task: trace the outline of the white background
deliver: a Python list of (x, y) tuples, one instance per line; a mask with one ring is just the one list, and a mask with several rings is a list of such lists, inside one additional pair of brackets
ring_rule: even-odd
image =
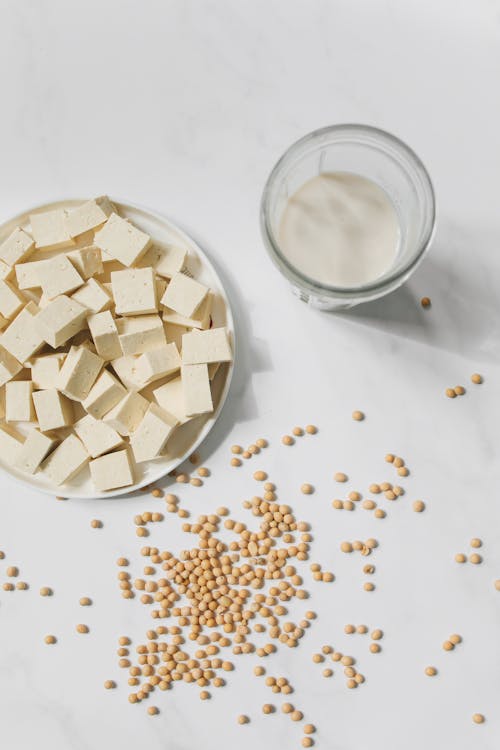
[[(221, 420), (201, 451), (213, 474), (203, 488), (183, 487), (178, 494), (194, 515), (225, 503), (246, 521), (240, 502), (257, 491), (251, 472), (263, 467), (278, 485), (280, 498), (313, 523), (313, 559), (337, 574), (334, 584), (307, 583), (318, 618), (297, 650), (283, 650), (267, 661), (268, 674), (288, 676), (296, 690), (290, 699), (317, 727), (316, 746), (330, 750), (434, 749), (493, 750), (500, 741), (500, 595), (492, 585), (500, 575), (499, 365), (500, 133), (500, 2), (492, 0), (426, 2), (410, 0), (214, 0), (136, 1), (0, 0), (0, 79), (3, 102), (0, 118), (1, 221), (30, 206), (61, 197), (87, 197), (106, 192), (166, 213), (201, 240), (226, 282), (237, 321), (238, 353), (234, 383)], [(261, 704), (278, 700), (251, 672), (257, 657), (240, 657), (227, 685), (204, 704), (189, 684), (152, 697), (161, 714), (149, 718), (145, 704), (129, 706), (125, 673), (116, 667), (116, 638), (125, 633), (139, 643), (152, 622), (139, 600), (123, 601), (117, 588), (115, 559), (126, 554), (134, 577), (143, 564), (132, 522), (134, 513), (164, 505), (146, 496), (108, 501), (58, 501), (22, 488), (1, 476), (0, 580), (8, 564), (18, 565), (30, 591), (0, 594), (0, 743), (8, 750), (100, 750), (104, 748), (167, 750), (300, 747), (301, 727), (280, 713), (263, 717)], [(393, 296), (342, 315), (319, 314), (294, 299), (264, 252), (257, 223), (260, 193), (271, 166), (290, 143), (312, 129), (334, 122), (366, 122), (392, 131), (415, 149), (431, 172), (438, 198), (439, 225), (432, 253), (409, 283)], [(381, 521), (359, 508), (353, 513), (333, 511), (330, 502), (342, 490), (332, 482), (333, 471), (344, 470), (352, 479), (347, 489), (365, 490), (371, 481), (394, 480), (382, 458), (389, 449), (405, 457), (411, 470), (406, 494)], [(310, 656), (326, 642), (356, 657), (367, 682), (356, 691), (347, 690), (340, 670), (328, 681)], [(375, 593), (363, 592), (362, 558), (339, 553), (340, 540), (377, 537)], [(263, 435), (271, 447), (240, 470), (228, 468), (230, 444), (247, 444)], [(178, 531), (178, 520), (170, 514), (149, 539), (161, 548), (179, 549), (192, 540)], [(367, 636), (344, 636), (347, 621), (384, 629), (383, 652), (370, 655)], [(484, 539), (482, 566), (459, 566), (452, 560), (473, 535)], [(318, 423), (319, 434), (284, 449), (278, 439), (295, 424)], [(452, 653), (442, 652), (441, 643), (453, 631), (463, 635), (463, 644)], [(465, 398), (446, 400), (443, 389), (461, 382), (469, 389)], [(413, 514), (410, 503), (419, 496), (428, 503), (424, 515)], [(305, 498), (297, 489), (306, 480), (317, 486), (316, 494)], [(485, 385), (468, 388), (472, 371), (484, 373)], [(349, 416), (355, 407), (366, 411), (366, 422), (354, 423)], [(431, 680), (422, 673), (428, 663), (439, 667), (439, 676)], [(82, 610), (77, 601), (83, 594), (93, 597), (93, 607)], [(483, 726), (474, 725), (470, 716), (479, 710), (488, 718)], [(38, 596), (41, 584), (55, 588), (50, 600)], [(78, 621), (90, 625), (88, 637), (75, 634)], [(57, 647), (42, 644), (47, 632), (58, 635)], [(430, 295), (433, 309), (422, 311), (418, 299)], [(116, 678), (120, 688), (106, 692), (101, 683)], [(240, 712), (251, 716), (249, 726), (236, 725)], [(103, 519), (103, 530), (90, 529), (91, 517)]]

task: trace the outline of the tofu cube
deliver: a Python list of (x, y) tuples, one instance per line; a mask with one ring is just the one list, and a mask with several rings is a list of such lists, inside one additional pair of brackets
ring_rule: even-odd
[(35, 241), (36, 247), (45, 251), (65, 248), (74, 245), (74, 242), (70, 235), (67, 223), (67, 216), (64, 209), (57, 209), (39, 213), (30, 215), (31, 230)]
[(106, 222), (108, 218), (115, 210), (113, 205), (107, 196), (103, 196), (86, 202), (68, 212), (67, 219), (67, 224), (71, 237), (75, 237), (89, 231), (94, 230)]
[(1, 345), (0, 346), (0, 386), (4, 385), (23, 369), (22, 366), (14, 356)]
[(0, 259), (9, 266), (13, 266), (18, 263), (28, 258), (30, 254), (34, 251), (35, 245), (33, 238), (21, 228), (18, 226), (0, 246)]
[(50, 389), (33, 392), (33, 400), (36, 414), (40, 430), (44, 432), (72, 425), (73, 419), (73, 409), (71, 401), (61, 394), (54, 388)]
[(184, 365), (232, 361), (232, 353), (226, 329), (222, 327), (220, 328), (214, 328), (204, 331), (196, 331), (182, 335), (182, 361)]
[(139, 379), (144, 385), (171, 374), (180, 369), (181, 363), (181, 359), (175, 343), (170, 343), (156, 349), (141, 354), (138, 358), (136, 368)]
[(96, 419), (100, 419), (116, 405), (126, 394), (126, 390), (122, 384), (107, 370), (103, 370), (90, 390), (86, 398), (82, 401), (82, 405), (86, 411)]
[(48, 389), (53, 388), (59, 374), (60, 368), (64, 359), (64, 355), (60, 353), (47, 355), (34, 358), (31, 364), (31, 378), (33, 382), (33, 386), (38, 389)]
[(9, 465), (15, 465), (18, 459), (22, 449), (24, 441), (24, 437), (16, 430), (8, 425), (0, 425), (0, 455), (3, 461)]
[(161, 246), (153, 245), (138, 262), (139, 267), (150, 267), (154, 268), (156, 274), (168, 279), (183, 269), (186, 260), (187, 252), (185, 249), (174, 246)]
[(82, 286), (78, 290), (72, 294), (71, 298), (75, 300), (80, 304), (87, 308), (91, 313), (96, 314), (110, 308), (112, 304), (112, 298), (105, 287), (93, 278), (91, 278)]
[(159, 405), (176, 419), (179, 424), (183, 424), (189, 421), (192, 417), (187, 415), (185, 409), (183, 387), (181, 377), (177, 377), (160, 386), (153, 391), (153, 395)]
[(137, 315), (155, 313), (158, 309), (158, 302), (156, 292), (155, 276), (152, 268), (136, 268), (117, 271), (111, 273), (112, 290), (116, 308), (116, 313), (120, 315)]
[(94, 458), (106, 453), (123, 444), (122, 438), (111, 426), (100, 420), (98, 420), (88, 414), (74, 424), (74, 430), (84, 445), (91, 457)]
[(165, 411), (155, 403), (151, 403), (141, 422), (133, 433), (130, 439), (130, 443), (135, 459), (138, 463), (154, 459), (160, 455), (164, 449), (167, 441), (171, 434), (177, 424), (176, 418)]
[(36, 260), (18, 264), (15, 265), (17, 285), (20, 290), (40, 288), (40, 281), (38, 273), (39, 269), (46, 260)]
[(108, 220), (100, 230), (95, 233), (94, 242), (99, 248), (110, 256), (128, 267), (136, 263), (149, 247), (151, 243), (151, 239), (148, 235), (132, 225), (131, 223), (117, 215), (116, 213), (112, 213)]
[(165, 324), (183, 326), (189, 328), (195, 328), (205, 330), (209, 328), (211, 319), (211, 314), (214, 295), (210, 291), (192, 318), (187, 318), (175, 312), (169, 308), (164, 308), (162, 317)]
[(60, 254), (48, 259), (40, 262), (37, 268), (39, 283), (45, 296), (49, 299), (71, 292), (84, 284), (83, 279), (66, 255)]
[(48, 479), (58, 486), (69, 481), (73, 478), (86, 466), (89, 461), (89, 456), (87, 451), (78, 437), (71, 433), (49, 456), (42, 465), (43, 470)]
[(5, 394), (6, 400), (6, 415), (5, 417), (7, 422), (17, 421), (28, 422), (33, 420), (35, 416), (32, 397), (33, 391), (33, 385), (31, 381), (11, 381), (6, 384)]
[(42, 462), (55, 447), (58, 443), (57, 439), (44, 434), (35, 428), (32, 428), (28, 434), (15, 463), (15, 467), (28, 474), (34, 474), (37, 470)]
[(82, 401), (88, 394), (98, 375), (104, 364), (104, 360), (84, 345), (71, 347), (61, 367), (55, 386), (59, 391), (69, 398), (76, 401)]
[(146, 385), (142, 381), (137, 370), (138, 356), (130, 355), (126, 355), (111, 361), (112, 366), (121, 382), (122, 382), (127, 389), (132, 390), (140, 390)]
[(89, 316), (88, 321), (90, 330), (97, 352), (104, 360), (108, 361), (121, 356), (122, 352), (117, 328), (114, 319), (109, 311), (106, 311)]
[(23, 363), (30, 359), (45, 343), (43, 338), (40, 333), (36, 322), (39, 309), (33, 302), (29, 302), (10, 324), (1, 337), (1, 345), (14, 357), (20, 362)]
[(128, 451), (125, 449), (98, 458), (90, 462), (90, 470), (92, 479), (97, 490), (104, 491), (116, 489), (134, 484), (132, 468), (130, 462)]
[(87, 280), (92, 277), (103, 272), (103, 264), (100, 249), (93, 245), (68, 252), (67, 256), (83, 279)]
[(5, 318), (12, 319), (23, 308), (26, 303), (25, 299), (14, 287), (9, 281), (0, 280), (0, 312)]
[(116, 321), (121, 348), (124, 355), (140, 354), (166, 344), (165, 332), (161, 318), (157, 315), (145, 315), (135, 317), (121, 318)]
[(61, 346), (70, 338), (84, 328), (88, 310), (77, 302), (64, 295), (61, 295), (50, 302), (39, 312), (35, 319), (36, 326), (39, 333), (48, 344), (54, 348)]
[(124, 436), (128, 436), (137, 428), (148, 408), (149, 402), (139, 394), (135, 392), (128, 392), (122, 400), (105, 415), (104, 421), (112, 427), (119, 433)]
[(192, 365), (183, 365), (181, 369), (181, 376), (185, 411), (187, 416), (192, 416), (213, 411), (213, 405), (208, 372), (208, 368), (206, 364), (196, 364)]
[(172, 277), (162, 298), (161, 303), (172, 310), (187, 318), (191, 318), (199, 307), (207, 295), (209, 291), (207, 287), (182, 273), (176, 273)]

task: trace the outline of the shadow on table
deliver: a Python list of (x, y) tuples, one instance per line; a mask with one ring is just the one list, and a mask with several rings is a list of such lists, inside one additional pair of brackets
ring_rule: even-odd
[[(474, 263), (473, 255), (468, 248), (469, 257), (464, 261), (463, 257), (455, 264), (439, 257), (439, 248), (434, 248), (433, 252), (405, 285), (388, 296), (333, 315), (340, 315), (346, 325), (357, 326), (361, 325), (414, 341), (462, 356), (475, 356), (482, 361), (497, 361), (500, 347), (500, 300), (494, 275), (482, 262)], [(422, 308), (420, 301), (424, 295), (432, 299), (431, 307), (427, 309)], [(498, 252), (495, 246), (492, 252)]]

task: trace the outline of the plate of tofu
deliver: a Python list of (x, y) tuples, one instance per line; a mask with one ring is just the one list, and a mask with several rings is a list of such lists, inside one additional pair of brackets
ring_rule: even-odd
[(16, 479), (45, 492), (59, 496), (91, 498), (126, 494), (152, 483), (171, 472), (194, 451), (214, 425), (228, 394), (233, 367), (234, 327), (229, 301), (216, 271), (199, 245), (163, 215), (101, 195), (95, 199), (62, 201), (37, 207), (17, 216), (0, 226), (0, 467)]

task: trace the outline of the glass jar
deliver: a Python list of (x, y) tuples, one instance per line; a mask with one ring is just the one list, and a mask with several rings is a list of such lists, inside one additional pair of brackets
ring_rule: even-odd
[[(326, 127), (306, 135), (291, 146), (273, 168), (264, 189), (261, 204), (261, 229), (265, 245), (272, 260), (291, 284), (293, 292), (303, 301), (323, 310), (345, 309), (360, 303), (376, 299), (393, 291), (403, 284), (417, 267), (430, 247), (435, 227), (435, 196), (430, 178), (422, 162), (410, 148), (391, 134), (373, 127), (354, 124), (345, 124)], [(372, 281), (355, 286), (341, 287), (323, 284), (307, 276), (292, 265), (281, 251), (278, 240), (280, 223), (287, 201), (305, 182), (318, 175), (331, 172), (350, 172), (372, 180), (384, 190), (392, 202), (399, 221), (399, 240), (394, 262), (385, 273)]]

